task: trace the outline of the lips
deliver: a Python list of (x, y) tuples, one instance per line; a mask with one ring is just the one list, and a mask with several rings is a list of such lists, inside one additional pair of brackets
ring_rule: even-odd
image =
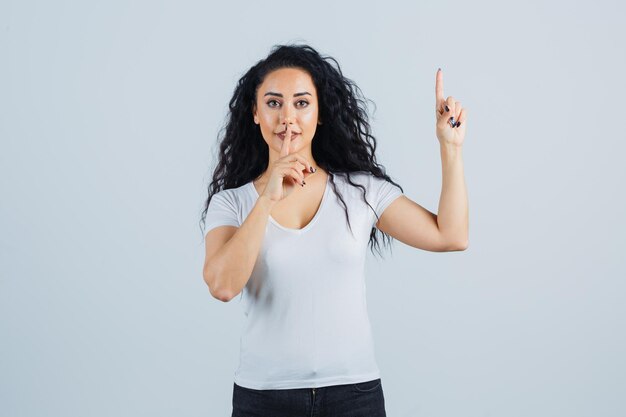
[[(285, 138), (285, 132), (280, 132), (282, 133), (275, 134), (282, 140), (286, 139)], [(299, 134), (300, 133), (293, 133), (292, 131), (291, 140), (292, 140), (296, 138)]]

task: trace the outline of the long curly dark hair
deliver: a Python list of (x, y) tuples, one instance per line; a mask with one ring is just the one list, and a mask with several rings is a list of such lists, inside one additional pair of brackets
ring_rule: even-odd
[[(349, 176), (351, 172), (366, 171), (403, 189), (387, 175), (383, 166), (377, 163), (375, 158), (376, 140), (370, 132), (366, 102), (360, 89), (354, 82), (344, 76), (337, 61), (330, 56), (322, 56), (310, 45), (275, 45), (268, 56), (249, 69), (239, 80), (229, 103), (229, 112), (225, 125), (218, 134), (219, 150), (219, 160), (208, 188), (208, 195), (201, 218), (202, 229), (204, 229), (206, 215), (212, 195), (224, 189), (237, 188), (255, 179), (266, 171), (269, 159), (269, 149), (252, 117), (258, 87), (268, 73), (281, 68), (299, 68), (309, 73), (317, 90), (320, 126), (318, 124), (312, 143), (312, 154), (318, 165), (327, 171), (334, 191), (343, 205), (348, 225), (351, 230), (347, 207), (334, 182), (334, 174), (345, 175), (349, 184), (361, 189), (365, 203), (376, 213), (365, 197), (365, 189), (362, 185), (353, 183)], [(384, 246), (391, 243), (392, 237), (373, 226), (370, 235), (369, 244), (373, 254), (374, 247), (381, 255), (377, 234), (382, 233)]]

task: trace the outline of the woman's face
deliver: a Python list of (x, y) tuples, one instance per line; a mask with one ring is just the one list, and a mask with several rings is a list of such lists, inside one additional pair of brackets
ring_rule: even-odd
[(307, 71), (296, 68), (282, 68), (268, 73), (257, 91), (254, 109), (254, 122), (260, 125), (261, 133), (269, 148), (279, 154), (282, 146), (283, 140), (278, 134), (285, 131), (288, 122), (291, 126), (292, 138), (289, 153), (299, 152), (304, 149), (310, 155), (311, 143), (315, 133), (318, 121), (318, 103), (315, 85)]

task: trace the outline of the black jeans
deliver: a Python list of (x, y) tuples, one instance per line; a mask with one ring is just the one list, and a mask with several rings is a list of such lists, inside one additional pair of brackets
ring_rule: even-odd
[(316, 388), (282, 389), (257, 390), (244, 387), (234, 384), (232, 404), (233, 408), (232, 417), (386, 417), (383, 392), (381, 378), (370, 381), (350, 384), (334, 385)]

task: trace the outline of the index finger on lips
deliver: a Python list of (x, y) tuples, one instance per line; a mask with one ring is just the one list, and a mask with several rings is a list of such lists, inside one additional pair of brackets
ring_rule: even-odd
[(291, 127), (288, 123), (285, 135), (281, 149), (280, 156), (283, 157), (289, 155), (289, 148), (291, 140)]

